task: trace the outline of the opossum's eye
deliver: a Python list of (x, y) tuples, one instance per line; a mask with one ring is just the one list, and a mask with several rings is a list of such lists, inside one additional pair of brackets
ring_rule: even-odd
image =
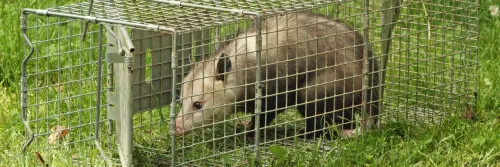
[(198, 110), (202, 108), (202, 103), (200, 102), (195, 102), (193, 105), (194, 109)]

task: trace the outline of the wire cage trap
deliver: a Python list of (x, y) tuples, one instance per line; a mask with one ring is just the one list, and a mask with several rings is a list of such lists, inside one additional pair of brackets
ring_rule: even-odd
[[(305, 1), (232, 1), (100, 0), (46, 9), (24, 9), (21, 18), (22, 35), (26, 41), (26, 57), (22, 65), (21, 96), (23, 121), (26, 127), (26, 140), (23, 151), (47, 155), (63, 152), (69, 154), (63, 161), (71, 164), (100, 163), (125, 166), (138, 165), (169, 166), (270, 165), (272, 158), (268, 149), (275, 144), (291, 149), (315, 148), (319, 145), (322, 151), (334, 152), (339, 150), (332, 139), (317, 140), (322, 137), (337, 137), (379, 127), (388, 121), (408, 121), (412, 123), (438, 123), (450, 116), (456, 115), (467, 106), (475, 110), (477, 77), (478, 2), (460, 0), (404, 1), (400, 0), (368, 1), (337, 0)], [(97, 160), (91, 158), (97, 156), (103, 157)]]

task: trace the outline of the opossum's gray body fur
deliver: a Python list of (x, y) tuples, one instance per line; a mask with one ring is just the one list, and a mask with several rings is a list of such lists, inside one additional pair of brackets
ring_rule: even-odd
[[(361, 107), (362, 99), (364, 40), (360, 34), (343, 23), (330, 20), (322, 16), (306, 12), (266, 18), (262, 22), (262, 50), (261, 54), (262, 66), (263, 94), (260, 127), (264, 127), (276, 117), (276, 113), (280, 113), (289, 107), (295, 106), (300, 113), (306, 118), (306, 131), (316, 136), (322, 133), (321, 129), (326, 125), (337, 124), (342, 124), (341, 129), (354, 129), (354, 110)], [(209, 124), (226, 119), (235, 111), (235, 102), (238, 110), (253, 113), (255, 107), (256, 57), (255, 36), (257, 32), (253, 29), (239, 34), (235, 40), (219, 48), (208, 60), (195, 64), (184, 80), (189, 82), (184, 83), (182, 90), (183, 108), (177, 119), (177, 130), (179, 134), (204, 124)], [(372, 101), (368, 108), (368, 113), (372, 116), (378, 115), (377, 103), (373, 101), (378, 101), (377, 90), (368, 90), (368, 102)], [(378, 84), (378, 76), (376, 72), (371, 76), (370, 87)], [(370, 71), (378, 71), (378, 63), (374, 60), (369, 64)], [(193, 107), (194, 102), (202, 102), (202, 108)], [(255, 124), (255, 117), (253, 117), (250, 127), (252, 131)], [(372, 124), (376, 122), (377, 118), (373, 118)], [(372, 52), (368, 50), (371, 58)]]

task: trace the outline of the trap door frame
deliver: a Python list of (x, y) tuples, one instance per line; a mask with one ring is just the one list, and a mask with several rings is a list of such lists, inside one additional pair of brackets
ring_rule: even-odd
[[(120, 160), (123, 166), (132, 166), (132, 155), (134, 148), (133, 136), (134, 126), (133, 118), (135, 114), (140, 114), (144, 112), (154, 112), (153, 110), (159, 111), (161, 122), (169, 129), (167, 125), (169, 121), (169, 109), (161, 109), (169, 106), (172, 101), (172, 34), (162, 33), (137, 29), (128, 30), (121, 27), (114, 27), (112, 32), (107, 31), (107, 42), (115, 47), (108, 47), (106, 54), (106, 61), (111, 64), (110, 68), (110, 79), (108, 83), (110, 87), (107, 98), (109, 103), (108, 108), (108, 119), (116, 121), (116, 131)], [(177, 63), (192, 61), (190, 57), (192, 53), (201, 53), (192, 56), (197, 59), (209, 56), (209, 29), (205, 30), (182, 34), (177, 36), (177, 51), (180, 56)], [(189, 70), (190, 66), (185, 66), (183, 70), (177, 70), (176, 83), (180, 83), (183, 77)], [(176, 88), (176, 94), (180, 96), (180, 89)], [(196, 49), (193, 49), (193, 40), (195, 44)]]

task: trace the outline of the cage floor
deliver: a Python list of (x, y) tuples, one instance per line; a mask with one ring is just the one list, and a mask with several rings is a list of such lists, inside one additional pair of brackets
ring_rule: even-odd
[[(313, 152), (319, 145), (318, 154), (342, 154), (342, 149), (337, 140), (321, 140), (322, 144), (319, 144), (320, 140), (316, 139), (305, 139), (290, 137), (287, 135), (286, 139), (280, 139), (284, 135), (278, 134), (278, 138), (269, 137), (260, 141), (263, 142), (259, 145), (261, 152), (261, 161), (264, 166), (271, 166), (275, 157), (269, 149), (272, 146), (279, 146), (291, 150), (302, 150), (306, 149)], [(202, 157), (190, 159), (189, 157), (176, 161), (182, 166), (221, 166), (221, 164), (232, 164), (235, 166), (242, 166), (249, 165), (250, 161), (254, 155), (255, 146), (253, 140), (248, 140), (248, 142), (235, 144), (233, 149), (229, 149), (215, 150), (213, 156)], [(403, 119), (410, 123), (419, 124), (436, 124), (451, 115), (445, 112), (415, 106), (405, 107), (386, 106), (385, 114), (381, 117), (383, 123), (390, 119)], [(171, 150), (165, 149), (152, 148), (144, 145), (136, 144), (136, 151), (134, 154), (134, 159), (138, 158), (135, 163), (139, 165), (154, 166), (171, 166)], [(276, 136), (275, 131), (280, 132), (285, 131), (284, 126), (276, 126), (276, 130), (271, 130), (265, 134), (271, 136)], [(191, 148), (188, 144), (188, 151), (176, 150), (177, 154), (189, 154)], [(171, 140), (168, 136), (154, 139), (160, 141)], [(297, 123), (291, 126), (298, 126)], [(148, 154), (147, 157), (142, 155)], [(289, 136), (295, 136), (293, 134)], [(136, 157), (138, 155), (141, 157)]]
[[(186, 160), (186, 162), (178, 162), (176, 163), (182, 166), (221, 166), (221, 164), (233, 164), (233, 166), (242, 166), (250, 164), (250, 160), (254, 155), (255, 145), (251, 145), (233, 150), (230, 152), (223, 153), (230, 155), (229, 158), (219, 158), (223, 155), (213, 157), (200, 159), (196, 160)], [(261, 156), (260, 160), (263, 166), (271, 166), (272, 161), (274, 160), (274, 156), (269, 149), (272, 146), (281, 146), (281, 147), (293, 150), (296, 149), (309, 149), (311, 150), (318, 146), (319, 140), (305, 139), (298, 139), (295, 141), (292, 139), (288, 140), (283, 140), (265, 144), (259, 145), (261, 152)], [(137, 160), (133, 165), (146, 166), (171, 166), (171, 161), (170, 150), (160, 150), (156, 150), (152, 148), (148, 148), (140, 145), (135, 145), (136, 149), (134, 156), (140, 154), (152, 154), (147, 159), (143, 159)], [(318, 151), (319, 154), (324, 154), (332, 151), (336, 154), (340, 154), (340, 149), (332, 146), (337, 141), (335, 140), (325, 141), (327, 140), (323, 140)], [(236, 152), (246, 151), (245, 155)], [(298, 143), (296, 142), (300, 142), (300, 147), (293, 143)], [(158, 154), (159, 151), (165, 152), (163, 154)]]
[(450, 116), (453, 116), (450, 113), (416, 106), (407, 107), (395, 106), (387, 106), (382, 117), (382, 122), (387, 122), (385, 121), (392, 120), (405, 121), (414, 124), (434, 124), (442, 122), (445, 119)]

